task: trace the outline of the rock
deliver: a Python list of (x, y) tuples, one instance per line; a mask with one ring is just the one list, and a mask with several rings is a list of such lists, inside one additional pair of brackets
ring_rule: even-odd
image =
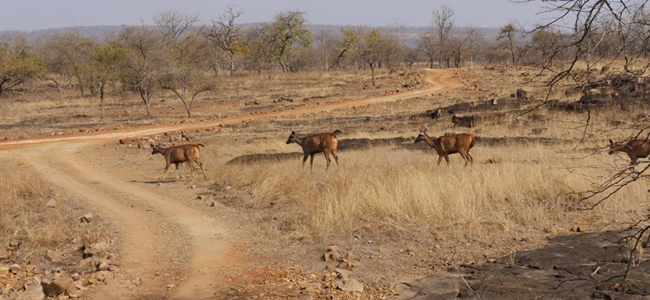
[(67, 287), (65, 293), (68, 294), (76, 293), (83, 288), (83, 281), (79, 280), (77, 281), (72, 281)]
[(49, 280), (42, 280), (42, 284), (45, 295), (49, 297), (57, 296), (62, 294), (66, 291), (67, 287), (73, 283), (73, 281), (68, 275), (62, 275), (59, 279), (49, 282)]
[(9, 274), (9, 268), (7, 267), (2, 266), (1, 268), (0, 266), (0, 276), (5, 276)]
[(498, 164), (502, 162), (502, 158), (500, 157), (491, 157), (493, 158), (489, 158), (486, 162), (486, 164)]
[(86, 237), (82, 239), (82, 242), (85, 248), (89, 248), (95, 244), (101, 244), (110, 243), (110, 240), (108, 236), (104, 233), (98, 233)]
[(552, 226), (550, 227), (543, 230), (547, 233), (554, 234), (558, 233), (557, 232), (557, 229), (555, 227)]
[(30, 265), (39, 265), (43, 263), (44, 258), (41, 256), (34, 256), (30, 259), (29, 264)]
[(124, 138), (126, 139), (122, 139), (118, 142), (120, 142), (120, 144), (125, 144), (127, 145), (132, 143), (132, 139), (130, 138)]
[(12, 255), (12, 252), (8, 251), (0, 251), (0, 261), (9, 259)]
[(33, 278), (25, 284), (25, 292), (21, 294), (16, 298), (19, 300), (41, 300), (45, 298), (44, 290), (39, 279), (35, 277)]
[(9, 268), (9, 272), (13, 273), (11, 274), (16, 274), (21, 270), (22, 270), (21, 266), (16, 264), (14, 264), (10, 267)]
[(588, 230), (588, 226), (586, 225), (577, 225), (579, 226), (575, 226), (571, 228), (571, 231), (578, 232), (586, 232)]
[(529, 100), (529, 93), (526, 91), (522, 89), (518, 89), (516, 92), (516, 98), (522, 100), (526, 101)]
[(548, 129), (546, 128), (532, 128), (532, 133), (536, 135), (538, 135), (546, 131)]
[(508, 227), (507, 227), (503, 224), (499, 224), (497, 227), (498, 230), (503, 231), (508, 231)]
[(81, 217), (80, 218), (81, 221), (86, 222), (90, 222), (94, 217), (93, 213), (89, 213), (87, 214), (86, 214)]
[(348, 279), (344, 279), (341, 281), (337, 281), (336, 283), (338, 288), (344, 291), (363, 292), (363, 285), (355, 279), (347, 278)]
[(301, 296), (296, 299), (298, 300), (313, 300), (314, 298), (314, 296), (310, 294), (305, 294), (307, 295), (301, 295)]
[(476, 124), (476, 120), (475, 116), (466, 116), (458, 114), (454, 114), (452, 117), (452, 123), (456, 125), (471, 128), (475, 126)]
[(343, 279), (350, 278), (351, 272), (351, 271), (343, 269), (336, 269), (335, 272), (336, 276), (340, 279)]
[(46, 203), (46, 207), (51, 208), (55, 208), (57, 207), (57, 203), (55, 199), (51, 199)]

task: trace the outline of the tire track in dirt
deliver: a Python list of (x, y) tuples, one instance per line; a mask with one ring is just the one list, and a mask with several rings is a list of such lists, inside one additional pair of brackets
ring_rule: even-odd
[(435, 93), (440, 93), (457, 89), (463, 86), (462, 82), (455, 78), (460, 69), (448, 69), (440, 70), (426, 69), (427, 75), (424, 79), (430, 86), (423, 89), (381, 97), (365, 98), (342, 101), (323, 105), (315, 105), (280, 111), (275, 111), (257, 115), (239, 115), (223, 119), (205, 121), (200, 123), (148, 126), (118, 130), (111, 132), (99, 132), (61, 137), (50, 137), (34, 139), (7, 141), (0, 143), (0, 150), (13, 148), (31, 144), (62, 141), (97, 140), (115, 139), (138, 136), (158, 134), (170, 131), (190, 130), (210, 128), (220, 125), (240, 124), (244, 121), (259, 120), (295, 116), (341, 109), (350, 109), (355, 106), (393, 102), (399, 100), (425, 96)]
[[(175, 234), (186, 236), (191, 246), (190, 265), (184, 272), (189, 277), (177, 279), (182, 282), (173, 297), (177, 299), (207, 299), (218, 290), (213, 284), (218, 281), (223, 266), (230, 263), (236, 263), (238, 259), (229, 257), (228, 232), (216, 220), (197, 210), (183, 205), (179, 201), (153, 192), (147, 189), (119, 179), (104, 172), (96, 170), (82, 163), (82, 159), (75, 157), (75, 152), (83, 151), (90, 143), (66, 143), (40, 146), (38, 150), (30, 151), (23, 155), (23, 160), (28, 163), (44, 176), (46, 180), (72, 194), (76, 194), (101, 210), (122, 233), (124, 255), (122, 268), (133, 278), (142, 277), (155, 279), (147, 281), (147, 288), (142, 290), (151, 290), (149, 295), (136, 295), (134, 300), (144, 296), (160, 296), (167, 293), (160, 288), (166, 285), (152, 277), (158, 270), (172, 268), (164, 263), (172, 260), (176, 250), (168, 249), (169, 245), (155, 236), (157, 231), (150, 228), (158, 223), (151, 213), (123, 202), (130, 200), (143, 202), (156, 212), (164, 216), (167, 221), (179, 225), (183, 232)], [(108, 286), (96, 292), (98, 299), (130, 298), (128, 294), (119, 294), (120, 289)], [(49, 153), (54, 148), (57, 154), (47, 155), (39, 155), (39, 153)], [(172, 240), (182, 241), (182, 237), (172, 235)], [(131, 199), (123, 199), (125, 194)]]

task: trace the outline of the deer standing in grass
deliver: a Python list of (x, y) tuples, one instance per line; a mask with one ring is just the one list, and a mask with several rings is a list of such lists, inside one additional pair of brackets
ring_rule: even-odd
[(152, 149), (153, 147), (152, 155), (159, 154), (163, 155), (166, 161), (166, 165), (161, 181), (164, 180), (166, 174), (171, 164), (176, 164), (176, 181), (179, 177), (178, 172), (179, 164), (186, 162), (189, 164), (191, 172), (190, 177), (190, 181), (193, 177), (194, 166), (193, 163), (196, 163), (200, 167), (204, 177), (207, 180), (202, 163), (200, 161), (199, 147), (204, 147), (204, 144), (190, 144), (174, 146), (167, 148), (165, 148), (151, 144)]
[(310, 162), (311, 168), (309, 169), (313, 169), (313, 164), (314, 154), (323, 152), (327, 162), (326, 170), (328, 170), (331, 160), (329, 156), (330, 152), (339, 166), (337, 153), (338, 149), (338, 141), (336, 134), (341, 132), (340, 130), (336, 130), (332, 133), (326, 133), (301, 137), (296, 135), (294, 130), (285, 144), (289, 144), (294, 142), (298, 144), (302, 147), (304, 153), (303, 164), (303, 168), (308, 156), (312, 157), (311, 158)]
[(444, 157), (448, 165), (450, 165), (449, 154), (459, 153), (466, 162), (465, 167), (470, 163), (473, 165), (473, 158), (469, 152), (474, 145), (475, 139), (472, 135), (464, 133), (438, 137), (439, 138), (431, 137), (427, 134), (427, 128), (426, 130), (421, 131), (415, 141), (416, 143), (424, 141), (432, 148), (434, 148), (439, 156), (438, 165), (440, 164), (443, 157)]
[(650, 141), (643, 139), (635, 139), (626, 143), (620, 142), (615, 143), (609, 139), (610, 145), (609, 156), (617, 152), (621, 152), (625, 153), (629, 156), (631, 160), (631, 164), (635, 164), (639, 158), (647, 158), (650, 154)]

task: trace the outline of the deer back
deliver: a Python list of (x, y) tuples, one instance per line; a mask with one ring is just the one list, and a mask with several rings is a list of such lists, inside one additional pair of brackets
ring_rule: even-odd
[(449, 154), (458, 153), (460, 149), (467, 151), (473, 147), (474, 143), (474, 138), (472, 135), (463, 133), (464, 134), (458, 134), (446, 136), (442, 136), (437, 139), (438, 143), (442, 150)]
[(610, 141), (610, 154), (613, 154), (615, 152), (633, 153), (639, 158), (643, 157), (647, 157), (650, 153), (650, 141), (643, 139), (636, 139), (630, 141), (626, 143), (614, 143)]

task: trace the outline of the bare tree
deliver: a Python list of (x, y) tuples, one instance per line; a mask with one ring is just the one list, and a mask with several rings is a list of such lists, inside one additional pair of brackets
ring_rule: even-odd
[(452, 18), (455, 12), (449, 7), (443, 5), (440, 9), (435, 10), (432, 12), (433, 16), (433, 29), (435, 33), (437, 40), (437, 48), (436, 50), (438, 55), (439, 67), (442, 68), (444, 56), (448, 55), (449, 50), (447, 46), (448, 38), (450, 37), (453, 26), (453, 22)]
[(159, 29), (162, 35), (162, 43), (173, 43), (187, 32), (191, 30), (201, 19), (196, 15), (192, 15), (182, 12), (178, 9), (173, 8), (171, 9), (164, 10), (152, 16), (154, 22)]
[(235, 26), (235, 20), (244, 12), (240, 11), (233, 11), (233, 6), (228, 6), (228, 10), (216, 20), (212, 20), (212, 26), (207, 35), (208, 39), (210, 39), (216, 47), (227, 54), (230, 60), (230, 75), (232, 76), (235, 71), (235, 56), (248, 53), (241, 41), (242, 33), (239, 27)]
[(500, 35), (496, 38), (499, 40), (505, 38), (507, 38), (507, 43), (504, 44), (506, 48), (510, 50), (512, 64), (513, 66), (517, 64), (516, 62), (515, 49), (515, 35), (517, 30), (513, 23), (508, 23), (500, 28)]

